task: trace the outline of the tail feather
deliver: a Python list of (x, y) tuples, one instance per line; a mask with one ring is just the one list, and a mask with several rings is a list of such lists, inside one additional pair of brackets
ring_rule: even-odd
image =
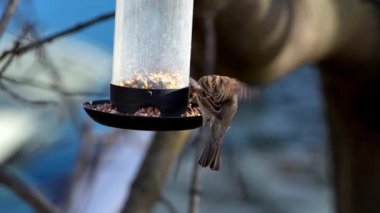
[(217, 171), (220, 169), (221, 149), (221, 141), (217, 140), (219, 141), (208, 141), (205, 146), (201, 156), (198, 162), (199, 165), (203, 167), (207, 167), (210, 166), (211, 170), (213, 170)]
[(218, 171), (220, 168), (221, 152), (221, 146), (219, 146), (216, 148), (215, 155), (214, 153), (212, 160), (211, 158), (210, 166), (211, 170), (213, 170)]
[(208, 167), (210, 163), (210, 157), (211, 147), (211, 143), (207, 142), (204, 148), (200, 158), (199, 159), (198, 164), (203, 167)]

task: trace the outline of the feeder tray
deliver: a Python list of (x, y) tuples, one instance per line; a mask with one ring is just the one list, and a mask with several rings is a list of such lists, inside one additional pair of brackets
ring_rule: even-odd
[(185, 117), (181, 116), (175, 117), (174, 116), (168, 117), (150, 117), (130, 115), (126, 114), (105, 112), (98, 110), (91, 106), (103, 104), (111, 104), (109, 100), (98, 100), (96, 101), (86, 102), (83, 104), (83, 108), (92, 119), (97, 122), (104, 125), (117, 128), (126, 129), (142, 130), (155, 131), (171, 131), (192, 129), (200, 127), (202, 124), (202, 116), (193, 116)]

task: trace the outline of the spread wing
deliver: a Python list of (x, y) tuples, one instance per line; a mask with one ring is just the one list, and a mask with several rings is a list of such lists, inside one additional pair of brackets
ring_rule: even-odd
[(251, 100), (258, 95), (258, 89), (252, 87), (236, 79), (225, 76), (212, 75), (203, 77), (199, 80), (199, 84), (207, 93), (207, 95), (212, 96), (215, 102), (221, 102), (228, 101), (233, 95), (237, 95), (238, 100), (247, 101)]
[(236, 79), (225, 76), (213, 75), (209, 75), (203, 77), (198, 80), (199, 89), (197, 93), (198, 98), (202, 105), (205, 107), (213, 114), (220, 119), (221, 108), (223, 104), (228, 101), (231, 101), (233, 96), (237, 95), (238, 100), (245, 100), (243, 101), (252, 100), (256, 96), (258, 92), (254, 89)]
[(238, 82), (238, 87), (235, 91), (237, 95), (239, 101), (252, 101), (258, 96), (260, 92), (259, 89), (246, 84), (241, 82)]
[(210, 113), (219, 118), (220, 118), (221, 107), (224, 100), (221, 96), (221, 93), (218, 87), (219, 81), (219, 76), (211, 75), (209, 76), (205, 76), (199, 79), (198, 82), (200, 86), (202, 89), (197, 93), (198, 97), (198, 98), (201, 103), (206, 109), (210, 111)]

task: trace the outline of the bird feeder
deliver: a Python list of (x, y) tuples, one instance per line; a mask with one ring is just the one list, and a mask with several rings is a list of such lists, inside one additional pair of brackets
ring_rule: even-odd
[[(183, 116), (189, 108), (189, 83), (193, 4), (193, 0), (116, 0), (114, 47), (112, 79), (110, 86), (110, 107), (116, 111), (112, 113), (108, 113), (103, 110), (97, 110), (100, 114), (95, 118), (89, 113), (95, 113), (87, 106), (92, 105), (96, 102), (85, 103), (85, 109), (96, 121), (108, 125), (121, 128), (156, 130), (171, 130), (195, 128), (201, 125), (200, 116)], [(135, 113), (145, 109), (158, 113), (149, 113), (143, 116)], [(106, 104), (108, 101), (101, 101), (96, 104)], [(165, 122), (169, 122), (167, 126), (163, 128)], [(119, 117), (115, 124), (115, 116)]]

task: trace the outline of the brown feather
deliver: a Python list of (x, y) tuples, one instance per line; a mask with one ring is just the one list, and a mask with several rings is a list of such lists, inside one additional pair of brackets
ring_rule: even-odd
[[(196, 94), (199, 106), (200, 106), (202, 113), (204, 125), (209, 123), (210, 131), (210, 135), (206, 143), (203, 151), (198, 162), (202, 167), (209, 167), (213, 170), (220, 170), (221, 149), (223, 141), (223, 137), (229, 126), (236, 112), (238, 104), (238, 100), (246, 100), (251, 99), (256, 95), (256, 91), (254, 91), (247, 85), (233, 78), (225, 76), (211, 75), (201, 77), (196, 84)], [(191, 84), (195, 84), (193, 80)]]
[(256, 96), (256, 92), (252, 90), (249, 86), (241, 82), (236, 79), (226, 76), (212, 75), (204, 76), (198, 80), (198, 84), (202, 89), (198, 91), (197, 95), (198, 95), (199, 99), (205, 107), (209, 109), (212, 114), (221, 119), (220, 110), (223, 103), (230, 100), (233, 95), (237, 94), (239, 100), (249, 100)]

